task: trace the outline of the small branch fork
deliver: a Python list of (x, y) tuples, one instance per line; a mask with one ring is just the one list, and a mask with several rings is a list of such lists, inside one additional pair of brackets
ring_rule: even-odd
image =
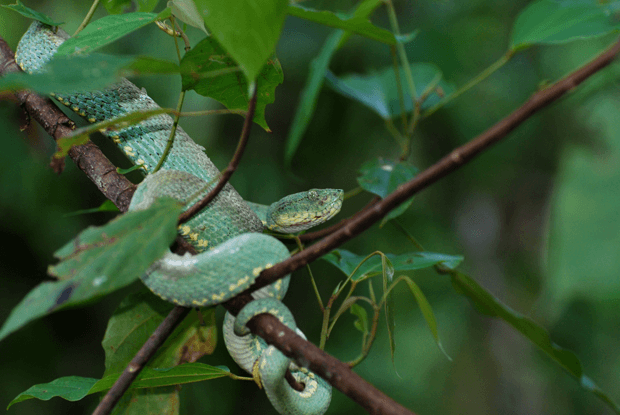
[[(262, 272), (250, 289), (223, 304), (234, 315), (251, 299), (249, 292), (269, 284), (316, 259), (366, 230), (405, 200), (457, 169), (500, 140), (535, 113), (572, 90), (589, 77), (610, 64), (620, 51), (620, 41), (590, 62), (549, 87), (533, 95), (526, 103), (482, 134), (464, 145), (454, 150), (382, 200), (375, 201), (346, 221), (334, 227), (333, 233), (301, 252)], [(413, 414), (411, 412), (386, 396), (350, 370), (348, 366), (298, 336), (270, 314), (260, 314), (248, 323), (250, 329), (281, 350), (284, 354), (301, 362), (307, 362), (309, 368), (331, 383), (335, 387), (373, 414)], [(119, 178), (114, 177), (115, 169), (94, 145), (88, 144), (71, 149), (79, 154), (70, 155), (75, 162), (102, 191), (111, 200), (124, 212), (127, 208), (133, 192), (132, 185), (118, 186)], [(23, 92), (16, 95), (26, 110), (55, 138), (71, 132), (71, 122), (63, 114), (54, 113), (52, 101), (39, 99), (33, 94)], [(175, 307), (157, 330), (124, 371), (135, 373), (145, 364), (158, 347), (182, 319), (188, 310), (182, 307)], [(0, 37), (0, 75), (16, 69), (12, 57), (12, 52)], [(115, 385), (101, 402), (106, 401), (113, 391), (118, 401), (131, 382)], [(94, 411), (98, 415), (109, 414), (114, 405), (106, 404), (104, 409)], [(90, 165), (97, 166), (101, 163), (110, 169), (98, 169), (99, 176), (88, 169)], [(102, 180), (107, 176), (113, 176), (112, 184)]]

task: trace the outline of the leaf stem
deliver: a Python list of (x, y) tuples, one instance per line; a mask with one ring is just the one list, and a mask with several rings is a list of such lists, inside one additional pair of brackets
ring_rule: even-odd
[(153, 170), (151, 174), (155, 173), (161, 168), (170, 152), (174, 143), (174, 139), (178, 125), (180, 117), (179, 115), (182, 108), (185, 95), (185, 91), (182, 91), (180, 95), (176, 110), (177, 114), (175, 116), (171, 131), (163, 154), (155, 168)]
[(78, 34), (87, 26), (95, 12), (100, 2), (100, 0), (94, 0), (93, 4), (92, 5), (84, 19), (78, 28), (73, 35), (74, 38), (77, 34)]

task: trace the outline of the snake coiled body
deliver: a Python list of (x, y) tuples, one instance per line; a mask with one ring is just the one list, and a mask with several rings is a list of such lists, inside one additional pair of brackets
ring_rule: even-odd
[[(215, 305), (233, 297), (249, 287), (262, 270), (287, 258), (290, 252), (278, 239), (261, 233), (266, 226), (275, 231), (296, 232), (327, 220), (337, 213), (342, 202), (342, 190), (315, 190), (290, 196), (269, 208), (258, 205), (248, 205), (231, 185), (227, 184), (211, 203), (185, 224), (179, 227), (179, 233), (201, 253), (195, 256), (179, 256), (170, 252), (151, 266), (142, 279), (149, 289), (164, 299), (183, 306), (204, 306)], [(181, 128), (177, 128), (172, 148), (159, 172), (151, 174), (163, 155), (173, 123), (169, 115), (157, 115), (130, 127), (101, 132), (114, 141), (127, 157), (147, 175), (134, 194), (129, 210), (145, 209), (158, 197), (172, 197), (190, 206), (210, 190), (205, 186), (218, 177), (219, 171), (203, 151)], [(225, 338), (232, 357), (244, 355), (242, 367), (247, 370), (256, 364), (260, 366), (260, 378), (273, 405), (281, 414), (321, 414), (327, 409), (331, 396), (330, 386), (310, 372), (293, 364), (277, 350), (240, 329), (234, 334), (228, 322), (225, 326)], [(102, 90), (89, 92), (67, 91), (54, 94), (57, 99), (90, 122), (101, 122), (133, 112), (160, 108), (148, 95), (126, 79), (117, 83)], [(19, 43), (15, 61), (27, 72), (39, 72), (53, 56), (60, 44), (69, 37), (64, 31), (34, 21)], [(288, 277), (257, 293), (255, 297), (272, 297), (268, 307), (252, 302), (241, 311), (246, 315), (254, 315), (261, 310), (277, 315), (291, 313), (279, 300), (284, 296), (288, 285)], [(288, 368), (307, 387), (301, 392), (294, 391), (282, 377)], [(261, 346), (245, 350), (248, 342)], [(294, 328), (294, 321), (288, 324)]]

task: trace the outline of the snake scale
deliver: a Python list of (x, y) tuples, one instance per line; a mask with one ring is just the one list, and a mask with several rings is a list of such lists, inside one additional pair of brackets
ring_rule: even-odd
[[(196, 256), (181, 256), (168, 252), (150, 267), (141, 279), (150, 290), (165, 300), (184, 306), (210, 306), (226, 301), (249, 287), (262, 270), (289, 257), (288, 249), (277, 239), (262, 233), (265, 227), (275, 232), (297, 232), (326, 221), (339, 211), (343, 198), (342, 190), (316, 189), (288, 196), (268, 207), (246, 202), (229, 183), (210, 204), (190, 220), (179, 227), (179, 233), (200, 252)], [(282, 414), (323, 414), (328, 408), (331, 398), (331, 388), (329, 384), (308, 370), (293, 363), (277, 349), (249, 333), (245, 325), (254, 315), (267, 312), (276, 316), (292, 329), (297, 329), (291, 312), (279, 301), (286, 293), (289, 276), (254, 293), (255, 300), (243, 308), (236, 319), (229, 314), (225, 316), (224, 331), (225, 343), (234, 360), (244, 369), (258, 377), (274, 407)], [(220, 173), (204, 152), (181, 128), (177, 129), (172, 149), (158, 172), (151, 174), (163, 154), (173, 123), (172, 117), (164, 114), (152, 117), (133, 126), (101, 132), (114, 141), (127, 157), (147, 175), (134, 194), (129, 210), (145, 209), (159, 197), (172, 197), (190, 206), (210, 190), (204, 187)], [(102, 90), (86, 92), (75, 91), (53, 94), (56, 99), (92, 123), (112, 119), (133, 112), (160, 108), (145, 92), (126, 79), (122, 79), (117, 83)], [(19, 42), (15, 59), (22, 69), (30, 73), (42, 71), (61, 43), (69, 37), (64, 31), (35, 21)], [(284, 378), (287, 368), (305, 388), (300, 392), (291, 388)]]

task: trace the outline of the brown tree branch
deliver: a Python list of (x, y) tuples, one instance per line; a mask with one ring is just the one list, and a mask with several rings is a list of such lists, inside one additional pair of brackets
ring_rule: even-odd
[[(88, 143), (70, 148), (69, 155), (74, 162), (100, 190), (100, 191), (122, 211), (126, 211), (135, 190), (135, 185), (116, 171), (116, 167), (110, 162), (96, 145), (89, 141)], [(50, 136), (57, 140), (72, 133), (74, 128), (73, 122), (49, 99), (41, 97), (28, 91), (18, 91), (15, 95), (27, 113), (41, 125)], [(0, 36), (0, 76), (13, 72), (22, 71), (14, 60), (14, 54), (4, 39)]]

